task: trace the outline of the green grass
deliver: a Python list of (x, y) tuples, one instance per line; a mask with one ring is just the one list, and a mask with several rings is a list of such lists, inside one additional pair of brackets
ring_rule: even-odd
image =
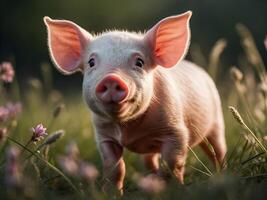
[[(266, 91), (260, 87), (267, 83), (265, 67), (255, 45), (251, 33), (240, 23), (237, 27), (244, 50), (244, 57), (241, 69), (244, 73), (242, 80), (230, 79), (230, 72), (227, 81), (219, 79), (220, 75), (225, 73), (224, 68), (220, 63), (220, 56), (227, 44), (225, 39), (218, 40), (207, 59), (195, 51), (191, 53), (194, 62), (198, 63), (201, 56), (201, 62), (209, 63), (207, 70), (216, 81), (222, 98), (225, 121), (228, 152), (226, 156), (227, 168), (223, 170), (216, 169), (202, 151), (197, 147), (190, 151), (186, 164), (185, 185), (180, 185), (173, 179), (162, 193), (154, 195), (146, 194), (137, 187), (136, 178), (147, 174), (149, 172), (144, 167), (139, 155), (126, 151), (124, 153), (127, 173), (125, 181), (124, 195), (120, 197), (113, 194), (106, 194), (101, 191), (102, 178), (100, 174), (95, 183), (88, 184), (83, 179), (69, 175), (62, 170), (57, 161), (59, 156), (65, 154), (65, 147), (71, 142), (76, 142), (80, 151), (80, 159), (94, 164), (101, 174), (101, 162), (94, 139), (93, 129), (90, 122), (90, 113), (82, 99), (81, 90), (73, 91), (73, 95), (67, 95), (53, 89), (53, 83), (50, 66), (44, 64), (41, 68), (43, 76), (42, 80), (30, 80), (28, 85), (23, 91), (19, 90), (18, 83), (14, 81), (10, 89), (6, 90), (6, 86), (1, 86), (6, 92), (0, 100), (1, 106), (11, 99), (23, 101), (23, 111), (18, 119), (13, 120), (0, 124), (0, 128), (9, 127), (8, 138), (0, 145), (0, 191), (1, 199), (56, 199), (60, 198), (69, 199), (117, 199), (200, 199), (264, 199), (267, 185), (267, 156), (264, 150), (267, 146), (263, 138), (266, 133), (267, 123)], [(24, 153), (19, 158), (20, 173), (22, 182), (16, 187), (5, 186), (6, 150), (11, 146), (16, 146)], [(42, 142), (24, 147), (31, 137), (29, 129), (42, 122), (48, 129), (49, 135), (60, 129), (65, 130), (65, 135), (47, 148), (42, 148), (40, 152), (34, 151)], [(244, 121), (245, 125), (240, 125), (229, 110), (228, 106), (236, 107)], [(66, 105), (56, 117), (54, 113), (57, 106), (62, 104)]]

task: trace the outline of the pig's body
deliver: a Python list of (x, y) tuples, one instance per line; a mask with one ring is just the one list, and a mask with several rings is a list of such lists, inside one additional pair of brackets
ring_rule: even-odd
[[(45, 22), (48, 28), (48, 42), (52, 60), (60, 71), (66, 74), (70, 74), (76, 71), (82, 71), (84, 75), (83, 88), (83, 95), (87, 104), (92, 111), (97, 143), (103, 161), (104, 175), (107, 180), (104, 189), (110, 183), (115, 184), (118, 189), (122, 190), (125, 173), (125, 165), (123, 159), (123, 151), (124, 147), (130, 150), (144, 155), (146, 166), (162, 177), (166, 177), (164, 169), (159, 168), (158, 159), (159, 155), (167, 163), (169, 168), (179, 181), (183, 184), (184, 169), (188, 148), (200, 144), (204, 151), (210, 156), (213, 161), (217, 161), (222, 164), (226, 151), (224, 132), (224, 125), (220, 99), (215, 85), (206, 72), (192, 63), (182, 60), (185, 55), (189, 45), (190, 36), (189, 21), (192, 12), (187, 12), (181, 15), (169, 17), (161, 21), (144, 34), (131, 33), (123, 31), (106, 32), (100, 35), (94, 36), (72, 22), (64, 20), (53, 20), (46, 17)], [(215, 155), (211, 152), (205, 139), (214, 147)]]
[(95, 115), (95, 126), (101, 126), (104, 130), (96, 134), (100, 134), (98, 142), (100, 143), (108, 140), (112, 140), (134, 152), (143, 154), (152, 153), (160, 153), (163, 143), (171, 134), (181, 134), (182, 140), (186, 140), (186, 145), (193, 146), (197, 145), (206, 137), (211, 135), (214, 129), (223, 133), (224, 131), (224, 125), (221, 107), (220, 99), (215, 85), (206, 72), (194, 64), (187, 61), (181, 61), (177, 66), (167, 70), (163, 68), (159, 67), (154, 72), (154, 93), (152, 102), (146, 111), (138, 118), (122, 124), (103, 120)]

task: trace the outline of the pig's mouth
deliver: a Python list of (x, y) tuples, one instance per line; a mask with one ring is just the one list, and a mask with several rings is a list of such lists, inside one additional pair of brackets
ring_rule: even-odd
[(120, 103), (112, 102), (106, 103), (102, 103), (102, 105), (105, 111), (113, 120), (120, 121), (124, 121), (132, 114), (135, 107), (135, 98), (131, 98), (131, 99), (126, 100)]
[(107, 111), (109, 113), (115, 114), (119, 115), (124, 113), (128, 108), (130, 105), (132, 101), (133, 100), (128, 100), (124, 101), (120, 103), (114, 102), (112, 101), (108, 103), (102, 103), (103, 106), (106, 112)]

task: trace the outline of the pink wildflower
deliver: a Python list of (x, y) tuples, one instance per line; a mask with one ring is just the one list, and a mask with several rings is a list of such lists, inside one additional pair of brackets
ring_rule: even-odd
[(65, 150), (66, 154), (67, 155), (61, 156), (58, 159), (59, 164), (64, 171), (68, 174), (72, 176), (77, 176), (78, 174), (79, 166), (77, 161), (78, 153), (79, 155), (79, 150), (76, 143), (74, 142), (72, 142), (67, 145)]
[(71, 157), (75, 159), (79, 156), (79, 150), (76, 143), (74, 142), (70, 142), (67, 146), (65, 151), (67, 155), (67, 156)]
[(38, 124), (35, 128), (32, 128), (33, 135), (32, 136), (31, 141), (36, 142), (37, 142), (43, 139), (45, 135), (46, 136), (47, 135), (46, 130), (46, 129), (42, 124)]
[(9, 113), (8, 109), (4, 107), (0, 107), (0, 122), (3, 122), (7, 120), (9, 115)]
[(79, 150), (76, 143), (72, 142), (67, 145), (64, 156), (59, 156), (58, 161), (59, 164), (65, 173), (74, 177), (78, 177), (83, 179), (90, 183), (94, 182), (97, 177), (99, 173), (95, 166), (89, 163), (85, 162), (79, 158)]
[(69, 156), (60, 156), (58, 159), (59, 164), (61, 168), (62, 168), (64, 172), (72, 176), (77, 176), (78, 174), (78, 168), (79, 168), (77, 163), (75, 159)]
[(9, 117), (12, 118), (16, 118), (19, 114), (20, 116), (20, 114), (22, 110), (22, 106), (20, 102), (14, 103), (14, 104), (9, 102), (8, 104), (7, 102), (6, 108), (9, 112)]
[(20, 153), (18, 149), (14, 147), (9, 147), (6, 153), (6, 157), (7, 161), (6, 160), (5, 177), (5, 183), (7, 187), (19, 187), (21, 183), (21, 177), (20, 166), (18, 162)]
[(0, 64), (0, 80), (7, 83), (11, 83), (13, 80), (15, 73), (13, 69), (13, 67), (10, 62), (4, 62)]
[(164, 180), (160, 178), (155, 175), (148, 175), (148, 176), (140, 178), (140, 180), (138, 182), (138, 186), (145, 192), (151, 194), (156, 194), (161, 192), (165, 189), (166, 185), (165, 181)]
[(5, 105), (7, 106), (1, 106), (0, 109), (0, 122), (3, 122), (9, 119), (10, 118), (15, 118), (21, 113), (22, 107), (20, 102), (18, 102), (14, 104), (10, 102)]
[(97, 177), (99, 174), (99, 173), (95, 166), (91, 164), (84, 162), (82, 162), (80, 166), (80, 171), (79, 169), (80, 175), (80, 176), (86, 180), (88, 182), (94, 182)]

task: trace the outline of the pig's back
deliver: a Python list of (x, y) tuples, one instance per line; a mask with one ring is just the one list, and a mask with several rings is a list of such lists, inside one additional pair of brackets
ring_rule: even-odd
[(186, 125), (190, 131), (190, 142), (192, 146), (200, 140), (199, 135), (206, 135), (212, 127), (216, 124), (223, 125), (223, 120), (222, 115), (220, 98), (216, 87), (213, 81), (209, 75), (201, 68), (194, 64), (188, 61), (181, 61), (178, 65), (168, 70), (163, 69), (164, 73), (166, 73), (169, 80), (168, 81), (172, 88), (176, 88), (172, 95), (173, 98), (177, 98), (181, 105), (176, 105), (182, 108), (181, 111)]

